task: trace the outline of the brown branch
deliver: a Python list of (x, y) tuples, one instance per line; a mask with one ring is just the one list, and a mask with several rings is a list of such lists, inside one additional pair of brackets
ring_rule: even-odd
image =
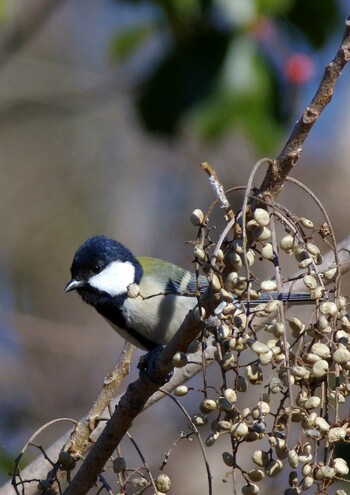
[[(190, 364), (183, 368), (176, 369), (174, 378), (161, 388), (169, 392), (173, 391), (177, 386), (186, 382), (200, 371), (200, 366)], [(33, 478), (40, 479), (45, 479), (47, 476), (47, 465), (40, 456), (22, 471), (22, 479), (29, 479)], [(339, 253), (340, 268), (339, 269), (342, 276), (350, 271), (350, 235), (336, 246)], [(46, 450), (47, 455), (53, 459), (57, 458), (59, 453), (69, 438), (69, 433), (65, 433), (64, 437), (60, 438)], [(321, 272), (331, 267), (335, 266), (334, 251), (330, 251), (324, 255), (322, 264), (318, 267)], [(165, 395), (162, 392), (157, 391), (148, 399), (143, 410), (151, 406)], [(10, 481), (0, 488), (0, 495), (13, 495), (13, 488)], [(37, 486), (31, 482), (26, 488), (26, 495), (34, 495), (38, 494)], [(293, 290), (306, 290), (302, 280), (297, 280), (293, 285)], [(213, 347), (206, 350), (207, 358), (212, 358)], [(121, 397), (112, 400), (111, 408), (116, 407)], [(283, 289), (288, 291), (288, 284), (286, 284)], [(299, 275), (296, 272), (295, 276)]]
[(105, 410), (116, 395), (118, 389), (122, 381), (129, 372), (133, 356), (137, 347), (127, 342), (114, 370), (105, 378), (103, 387), (98, 397), (87, 415), (82, 419), (74, 430), (68, 442), (62, 450), (68, 450), (74, 457), (81, 457), (85, 454), (87, 445), (91, 434), (95, 429)]
[(197, 308), (187, 315), (179, 330), (161, 353), (152, 369), (140, 375), (139, 379), (129, 385), (127, 391), (121, 399), (111, 418), (70, 484), (63, 495), (85, 495), (96, 481), (99, 474), (103, 469), (106, 463), (130, 427), (133, 421), (143, 409), (147, 401), (161, 386), (172, 369), (172, 359), (176, 352), (181, 351), (185, 352), (189, 344), (199, 333), (203, 324), (198, 315)]
[(280, 154), (269, 168), (259, 190), (259, 196), (263, 197), (266, 195), (273, 199), (277, 196), (283, 186), (284, 180), (300, 157), (302, 152), (302, 146), (317, 119), (331, 100), (334, 92), (335, 85), (340, 75), (342, 70), (350, 58), (350, 15), (346, 20), (345, 25), (346, 25), (344, 37), (335, 57), (326, 68), (323, 77), (316, 93), (310, 104), (304, 111), (301, 117), (296, 123), (290, 136)]

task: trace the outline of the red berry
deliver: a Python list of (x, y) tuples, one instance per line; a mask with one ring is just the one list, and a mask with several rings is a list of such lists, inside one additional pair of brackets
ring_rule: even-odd
[(314, 72), (314, 66), (313, 62), (309, 56), (302, 53), (301, 53), (290, 56), (285, 65), (284, 70), (287, 79), (293, 83), (297, 84), (301, 84), (308, 81), (312, 76)]

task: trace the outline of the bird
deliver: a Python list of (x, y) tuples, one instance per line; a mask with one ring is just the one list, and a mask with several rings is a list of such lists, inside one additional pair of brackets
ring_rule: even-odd
[[(75, 253), (71, 267), (71, 279), (65, 287), (65, 292), (76, 291), (86, 303), (94, 307), (123, 338), (141, 349), (151, 351), (168, 343), (177, 331), (188, 313), (198, 304), (197, 278), (195, 274), (167, 261), (150, 257), (137, 257), (120, 242), (103, 235), (96, 235), (86, 240)], [(295, 303), (311, 302), (310, 292), (297, 292), (272, 294), (262, 293), (256, 303), (268, 302), (272, 298)], [(208, 279), (201, 274), (198, 281), (202, 291), (208, 287)]]

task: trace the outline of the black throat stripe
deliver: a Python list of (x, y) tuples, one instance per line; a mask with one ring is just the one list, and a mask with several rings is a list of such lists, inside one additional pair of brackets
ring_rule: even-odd
[(151, 351), (158, 347), (159, 345), (151, 341), (137, 332), (136, 330), (128, 328), (129, 329), (125, 329), (130, 336), (144, 348), (148, 351)]
[(138, 331), (132, 328), (127, 327), (125, 319), (117, 304), (113, 305), (96, 305), (95, 307), (98, 312), (107, 320), (112, 324), (128, 333), (129, 335), (145, 349), (149, 351), (155, 349), (158, 345), (139, 333)]

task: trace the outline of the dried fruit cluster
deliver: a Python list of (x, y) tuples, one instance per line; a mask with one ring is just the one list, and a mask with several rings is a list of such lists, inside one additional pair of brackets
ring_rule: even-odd
[[(221, 386), (216, 386), (217, 394), (213, 396), (212, 387), (204, 392), (205, 396), (199, 405), (200, 411), (191, 418), (198, 428), (211, 421), (211, 432), (205, 441), (208, 448), (224, 437), (230, 439), (230, 448), (221, 454), (225, 465), (241, 472), (244, 482), (243, 495), (263, 493), (264, 479), (274, 477), (283, 471), (289, 485), (285, 486), (285, 495), (299, 494), (313, 487), (314, 493), (325, 494), (330, 485), (347, 475), (349, 471), (346, 461), (337, 454), (337, 446), (350, 440), (350, 434), (344, 404), (350, 391), (349, 375), (350, 365), (350, 320), (347, 310), (347, 299), (340, 294), (336, 250), (333, 266), (324, 266), (321, 246), (325, 246), (324, 238), (332, 235), (331, 227), (324, 223), (318, 230), (310, 219), (293, 216), (284, 208), (273, 205), (266, 205), (228, 219), (224, 233), (217, 242), (212, 242), (208, 216), (197, 209), (191, 215), (191, 222), (200, 228), (194, 251), (197, 262), (210, 280), (211, 298), (211, 309), (205, 320), (206, 327), (202, 341), (215, 347), (215, 359), (221, 370), (223, 378)], [(287, 259), (286, 254), (294, 259), (298, 275), (290, 279), (286, 275), (283, 265)], [(251, 466), (245, 467), (241, 464), (240, 448), (251, 443)], [(297, 316), (289, 316), (288, 307), (306, 300), (308, 304)], [(179, 386), (175, 392), (179, 397), (190, 390), (185, 386)], [(259, 270), (270, 275), (261, 279), (254, 273)], [(177, 365), (182, 366), (186, 360), (182, 359)], [(190, 351), (199, 344), (194, 342)], [(338, 490), (338, 495), (346, 492)]]

